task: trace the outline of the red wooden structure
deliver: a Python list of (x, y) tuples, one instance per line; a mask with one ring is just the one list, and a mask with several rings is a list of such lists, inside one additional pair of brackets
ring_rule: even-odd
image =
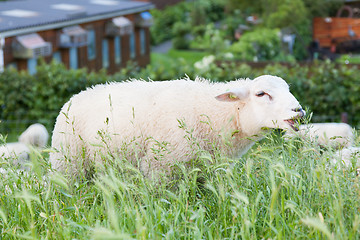
[(360, 18), (345, 18), (339, 17), (329, 18), (331, 17), (323, 18), (317, 17), (313, 19), (313, 40), (318, 41), (320, 47), (325, 48), (329, 48), (340, 45), (340, 43), (349, 42), (360, 39)]

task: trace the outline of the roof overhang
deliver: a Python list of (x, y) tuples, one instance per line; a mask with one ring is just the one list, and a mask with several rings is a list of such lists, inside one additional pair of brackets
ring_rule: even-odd
[(111, 18), (115, 18), (120, 16), (132, 14), (147, 11), (155, 7), (152, 3), (146, 4), (148, 5), (112, 12), (109, 13), (83, 17), (74, 19), (70, 19), (66, 21), (57, 22), (44, 24), (45, 25), (39, 25), (31, 27), (31, 26), (24, 28), (16, 29), (0, 32), (0, 38), (10, 37), (37, 32), (61, 28), (73, 25), (81, 24)]

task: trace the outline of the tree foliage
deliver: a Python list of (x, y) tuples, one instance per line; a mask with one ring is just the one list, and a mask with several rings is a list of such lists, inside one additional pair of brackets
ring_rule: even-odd
[(264, 25), (271, 28), (283, 28), (295, 25), (304, 21), (308, 17), (306, 9), (304, 4), (302, 0), (267, 0), (265, 6), (268, 7), (264, 8), (262, 16), (263, 16)]
[[(252, 14), (258, 15), (264, 17), (275, 14), (278, 10), (280, 15), (284, 16), (288, 14), (292, 15), (294, 18), (301, 12), (305, 9), (306, 13), (306, 17), (311, 18), (315, 16), (334, 16), (334, 15), (339, 7), (344, 4), (344, 0), (279, 0), (225, 0), (225, 7), (228, 12), (232, 12), (237, 9), (248, 11)], [(288, 13), (284, 15), (284, 10), (288, 11)], [(291, 24), (292, 21), (288, 23)]]

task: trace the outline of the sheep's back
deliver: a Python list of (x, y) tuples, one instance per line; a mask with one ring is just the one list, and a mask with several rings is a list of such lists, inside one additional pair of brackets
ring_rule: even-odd
[[(225, 90), (223, 84), (214, 85), (206, 82), (183, 81), (153, 82), (138, 81), (126, 83), (118, 83), (103, 85), (99, 85), (75, 95), (63, 107), (55, 125), (52, 142), (54, 148), (68, 147), (70, 155), (80, 152), (84, 145), (90, 148), (95, 145), (103, 144), (105, 137), (111, 149), (117, 149), (124, 142), (128, 142), (142, 137), (142, 142), (146, 141), (151, 142), (149, 139), (160, 142), (164, 141), (168, 142), (175, 148), (184, 149), (186, 142), (184, 135), (186, 129), (180, 127), (183, 122), (189, 128), (199, 127), (200, 117), (204, 122), (208, 118), (213, 118), (215, 105), (220, 104), (223, 112), (225, 104), (217, 101), (213, 97)], [(199, 128), (199, 132), (204, 131)]]

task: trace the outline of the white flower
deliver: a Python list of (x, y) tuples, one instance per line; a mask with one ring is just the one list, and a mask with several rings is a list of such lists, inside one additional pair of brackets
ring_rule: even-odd
[(233, 59), (234, 57), (234, 55), (230, 52), (226, 52), (228, 53), (224, 53), (224, 55), (223, 55), (225, 59)]
[(204, 64), (208, 65), (214, 62), (215, 58), (215, 56), (213, 55), (208, 55), (210, 56), (205, 56), (202, 61), (203, 61)]
[(209, 68), (210, 67), (209, 65), (214, 62), (215, 58), (215, 56), (214, 55), (211, 55), (203, 57), (203, 59), (199, 61), (194, 64), (194, 67), (200, 70), (204, 70)]
[(197, 61), (196, 63), (195, 61), (194, 67), (197, 69), (202, 69), (203, 68), (202, 61)]

